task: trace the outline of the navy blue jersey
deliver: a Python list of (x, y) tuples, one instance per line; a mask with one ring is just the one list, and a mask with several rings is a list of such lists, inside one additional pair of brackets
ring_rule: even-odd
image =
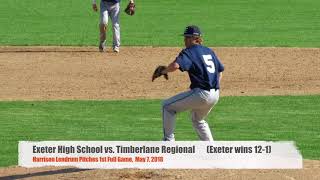
[(209, 48), (205, 47), (201, 45), (194, 45), (181, 51), (177, 58), (175, 62), (179, 64), (181, 72), (187, 71), (191, 82), (190, 89), (199, 88), (207, 90), (212, 89), (220, 89), (219, 80), (219, 73), (224, 71), (224, 67), (219, 60), (213, 51)]

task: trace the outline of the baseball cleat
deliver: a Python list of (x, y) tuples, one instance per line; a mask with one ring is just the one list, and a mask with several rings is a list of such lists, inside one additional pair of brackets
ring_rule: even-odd
[(105, 48), (105, 43), (103, 42), (99, 44), (99, 50), (100, 52), (104, 52)]
[(119, 53), (120, 51), (119, 47), (114, 47), (113, 50), (114, 52)]

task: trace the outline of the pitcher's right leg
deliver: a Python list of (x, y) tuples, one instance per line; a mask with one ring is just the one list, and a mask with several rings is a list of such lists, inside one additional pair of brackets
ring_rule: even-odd
[(219, 90), (215, 90), (205, 91), (203, 90), (199, 93), (201, 93), (202, 98), (206, 100), (206, 104), (205, 102), (202, 106), (195, 107), (192, 111), (191, 114), (192, 118), (192, 122), (193, 126), (197, 133), (200, 140), (205, 141), (213, 141), (213, 139), (211, 131), (208, 124), (205, 119), (207, 117), (211, 110), (218, 101), (219, 99)]
[(205, 119), (205, 118), (211, 110), (211, 108), (207, 108), (209, 109), (192, 110), (191, 114), (192, 118), (192, 124), (194, 128), (197, 133), (200, 140), (203, 141), (213, 141), (213, 137), (210, 129), (208, 124)]

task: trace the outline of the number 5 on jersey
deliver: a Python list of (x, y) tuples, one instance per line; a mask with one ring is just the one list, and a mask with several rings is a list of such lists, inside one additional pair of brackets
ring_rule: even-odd
[(213, 60), (211, 55), (203, 55), (204, 62), (206, 63), (208, 72), (213, 73), (215, 73), (215, 65), (213, 61), (211, 60)]

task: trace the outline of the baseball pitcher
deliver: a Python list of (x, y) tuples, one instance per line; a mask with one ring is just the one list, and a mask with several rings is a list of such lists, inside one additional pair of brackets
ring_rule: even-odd
[[(120, 25), (119, 21), (120, 7), (120, 0), (101, 0), (100, 3), (100, 34), (99, 51), (102, 52), (105, 50), (106, 42), (106, 34), (108, 22), (108, 21), (109, 16), (112, 22), (113, 36), (113, 51), (117, 53), (119, 53), (120, 49)], [(129, 4), (125, 10), (126, 13), (130, 15), (134, 15), (135, 9), (135, 5), (133, 0), (130, 0)], [(97, 8), (96, 0), (93, 0), (92, 7), (94, 11), (98, 11), (98, 6)]]
[(194, 129), (195, 129), (201, 141), (214, 141), (209, 127), (205, 119), (211, 110), (218, 101), (219, 97), (220, 82), (222, 77), (222, 72), (224, 71), (224, 67), (215, 54), (211, 49), (202, 45), (201, 30), (196, 26), (187, 26), (184, 32), (185, 49), (183, 49), (173, 62), (167, 66), (158, 66), (153, 74), (152, 81), (163, 75), (168, 80), (168, 73), (180, 69), (182, 72), (187, 70), (191, 83), (189, 91), (181, 93), (168, 99), (163, 101), (162, 107), (163, 129), (163, 141), (174, 141), (175, 139), (174, 135), (176, 114), (184, 111), (191, 110), (191, 117)]

